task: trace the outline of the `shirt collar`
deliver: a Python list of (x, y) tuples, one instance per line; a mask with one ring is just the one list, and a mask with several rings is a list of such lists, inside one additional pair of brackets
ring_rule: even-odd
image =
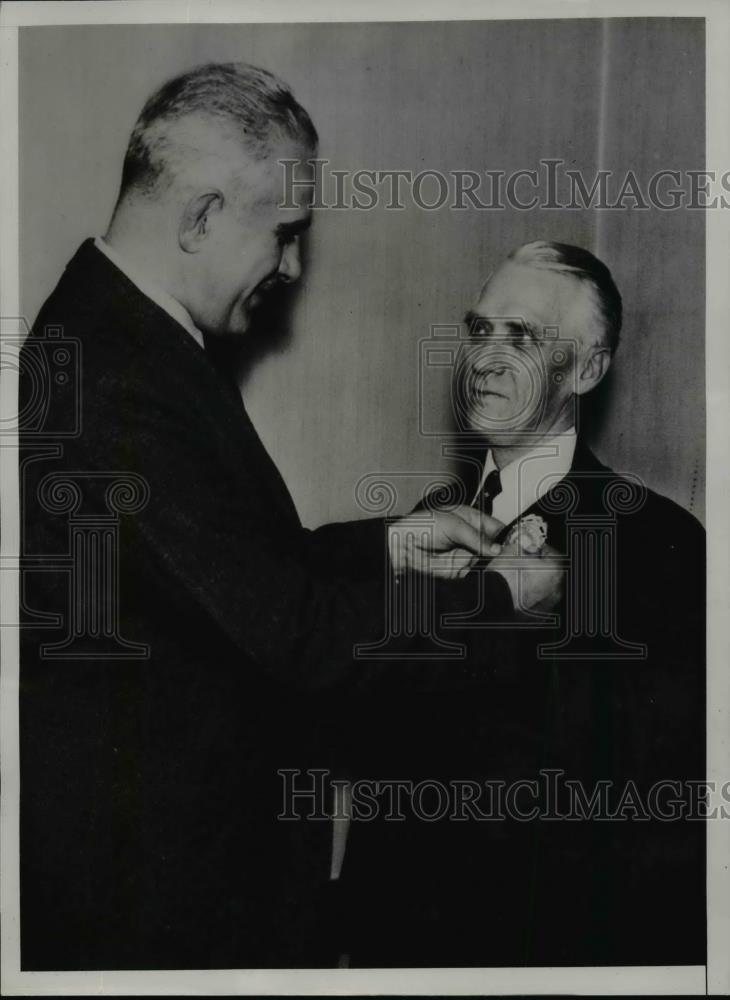
[[(541, 442), (533, 449), (500, 470), (501, 493), (493, 499), (492, 515), (505, 524), (511, 523), (533, 505), (571, 470), (577, 439), (576, 427), (571, 427), (568, 431), (555, 435)], [(487, 475), (497, 467), (491, 449), (488, 450), (482, 475), (473, 503), (483, 488)]]
[(202, 332), (195, 325), (187, 309), (178, 301), (161, 288), (151, 283), (137, 272), (132, 264), (107, 243), (102, 237), (96, 237), (94, 241), (95, 246), (148, 298), (166, 312), (187, 331), (200, 347), (204, 349), (204, 340)]

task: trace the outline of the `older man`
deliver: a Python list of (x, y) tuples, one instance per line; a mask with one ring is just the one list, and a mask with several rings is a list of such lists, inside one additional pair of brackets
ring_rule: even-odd
[[(619, 341), (622, 301), (608, 268), (585, 249), (541, 240), (518, 248), (488, 279), (464, 322), (469, 334), (457, 363), (454, 400), (464, 462), (463, 489), (478, 507), (506, 523), (503, 539), (517, 531), (527, 546), (538, 549), (544, 540), (568, 557), (566, 596), (556, 620), (528, 616), (499, 630), (498, 650), (480, 673), (476, 651), (467, 669), (451, 669), (453, 693), (429, 689), (427, 676), (404, 670), (401, 706), (391, 697), (393, 725), (382, 724), (379, 751), (359, 754), (361, 776), (441, 782), (453, 807), (439, 822), (426, 822), (435, 800), (414, 803), (405, 823), (353, 824), (342, 876), (352, 903), (352, 931), (345, 947), (355, 965), (700, 964), (704, 961), (704, 831), (692, 803), (692, 784), (704, 776), (704, 533), (693, 517), (631, 476), (612, 473), (591, 453), (580, 425), (578, 401), (604, 378)], [(474, 619), (486, 636), (495, 624)], [(364, 744), (355, 730), (354, 753)]]
[[(427, 526), (408, 517), (388, 526), (377, 520), (304, 531), (289, 494), (242, 406), (238, 387), (212, 362), (205, 338), (241, 337), (261, 299), (300, 275), (299, 238), (311, 218), (303, 195), (293, 208), (281, 208), (281, 158), (306, 162), (316, 152), (317, 136), (309, 116), (282, 82), (264, 70), (232, 64), (203, 66), (164, 85), (144, 106), (127, 148), (119, 197), (107, 234), (83, 243), (45, 304), (23, 353), (21, 459), (25, 569), (21, 704), (21, 950), (24, 969), (184, 968), (324, 964), (328, 942), (314, 901), (329, 872), (327, 825), (277, 822), (282, 806), (278, 769), (320, 764), (327, 751), (326, 691), (361, 680), (363, 665), (353, 662), (353, 645), (376, 641), (386, 633), (386, 582), (416, 571), (459, 577), (490, 550), (498, 523), (466, 507), (437, 514)], [(466, 580), (440, 581), (429, 592), (437, 610), (466, 606), (481, 591), (486, 615), (510, 616), (518, 596), (515, 572), (497, 565)], [(54, 372), (75, 355), (79, 370), (41, 385), (42, 421), (32, 403), (41, 356), (51, 359)], [(528, 572), (534, 586), (527, 605), (558, 592), (560, 572)]]

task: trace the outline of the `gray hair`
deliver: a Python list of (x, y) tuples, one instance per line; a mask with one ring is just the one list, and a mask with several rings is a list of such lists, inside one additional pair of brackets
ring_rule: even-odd
[(172, 180), (175, 172), (175, 128), (185, 119), (195, 117), (219, 124), (226, 135), (238, 141), (253, 160), (265, 159), (277, 143), (287, 139), (293, 140), (308, 150), (315, 150), (318, 143), (317, 132), (306, 110), (298, 104), (287, 84), (268, 71), (243, 63), (211, 63), (196, 68), (167, 82), (147, 100), (132, 131), (124, 162), (119, 200), (133, 192), (152, 196)]
[(612, 355), (618, 346), (622, 320), (622, 299), (608, 267), (590, 252), (580, 247), (551, 241), (535, 241), (523, 245), (512, 252), (507, 259), (521, 264), (570, 275), (590, 285), (594, 293), (598, 315), (603, 327), (603, 341)]

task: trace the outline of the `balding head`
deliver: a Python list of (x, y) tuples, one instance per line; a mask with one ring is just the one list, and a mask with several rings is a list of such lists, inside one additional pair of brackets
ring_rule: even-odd
[(318, 136), (308, 113), (298, 103), (287, 85), (268, 71), (242, 63), (203, 65), (166, 83), (147, 100), (131, 134), (123, 166), (120, 199), (139, 196), (155, 198), (188, 173), (211, 168), (215, 161), (231, 163), (231, 153), (238, 152), (238, 162), (266, 160), (278, 146), (293, 145), (312, 152), (317, 148)]
[(595, 342), (604, 344), (612, 354), (617, 350), (622, 322), (622, 300), (608, 267), (587, 250), (572, 245), (549, 241), (535, 241), (523, 245), (512, 252), (507, 259), (521, 265), (546, 272), (564, 275), (581, 284), (589, 293), (594, 306), (596, 332)]
[(106, 238), (142, 272), (185, 306), (195, 322), (206, 334), (243, 334), (249, 326), (251, 308), (280, 283), (297, 280), (300, 271), (298, 234), (309, 224), (311, 188), (298, 187), (295, 207), (282, 207), (284, 174), (279, 159), (300, 160), (297, 180), (314, 177), (309, 161), (316, 153), (317, 134), (308, 114), (296, 101), (289, 87), (269, 72), (242, 63), (205, 65), (164, 84), (146, 103), (132, 132), (124, 162), (121, 191)]

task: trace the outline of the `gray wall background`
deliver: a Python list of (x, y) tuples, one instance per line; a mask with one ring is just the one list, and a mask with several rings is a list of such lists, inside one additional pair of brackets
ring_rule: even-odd
[[(704, 30), (702, 20), (656, 18), (387, 24), (54, 27), (20, 29), (21, 300), (31, 322), (81, 240), (104, 231), (117, 193), (122, 159), (130, 129), (147, 95), (167, 78), (206, 60), (245, 60), (267, 67), (288, 81), (315, 121), (331, 169), (517, 170), (537, 168), (540, 158), (557, 157), (592, 177), (599, 168), (648, 179), (655, 170), (704, 168)], [(634, 471), (704, 520), (704, 216), (699, 210), (422, 211), (406, 199), (406, 211), (318, 211), (307, 248), (308, 266), (290, 313), (287, 334), (247, 375), (244, 388), (247, 407), (308, 525), (360, 515), (354, 485), (366, 473), (444, 471), (443, 439), (419, 433), (419, 345), (434, 323), (458, 323), (485, 276), (513, 246), (540, 237), (578, 243), (597, 252), (612, 270), (626, 303), (623, 341), (607, 384), (591, 407), (589, 436), (600, 457), (619, 471)], [(447, 385), (433, 385), (426, 401), (428, 426), (450, 430)], [(398, 507), (404, 511), (419, 495), (424, 481), (413, 475), (403, 478)]]

